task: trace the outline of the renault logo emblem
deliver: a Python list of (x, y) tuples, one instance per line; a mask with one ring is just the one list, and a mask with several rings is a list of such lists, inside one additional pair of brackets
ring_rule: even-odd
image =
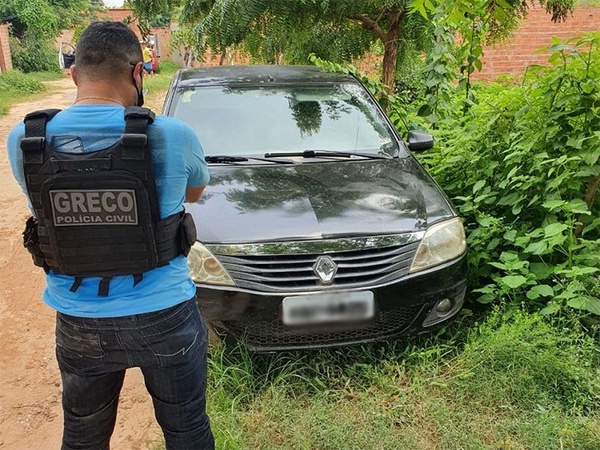
[(322, 282), (328, 284), (332, 282), (335, 275), (336, 275), (338, 267), (331, 257), (327, 256), (319, 256), (313, 266), (313, 271), (319, 278)]

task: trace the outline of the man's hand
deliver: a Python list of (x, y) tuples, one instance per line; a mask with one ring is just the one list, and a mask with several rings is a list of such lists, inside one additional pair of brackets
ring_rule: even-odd
[(186, 187), (186, 191), (185, 202), (189, 203), (193, 203), (198, 201), (200, 199), (205, 188), (205, 186), (197, 187), (188, 187), (190, 186)]

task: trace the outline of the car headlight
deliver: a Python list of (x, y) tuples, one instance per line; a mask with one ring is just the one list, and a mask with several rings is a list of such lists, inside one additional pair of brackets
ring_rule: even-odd
[(460, 218), (454, 218), (434, 225), (427, 230), (418, 248), (411, 266), (409, 273), (417, 272), (440, 264), (453, 259), (463, 254), (466, 250), (466, 239), (464, 229)]
[(203, 245), (197, 241), (192, 247), (188, 255), (188, 262), (190, 274), (194, 282), (218, 285), (235, 286), (234, 282), (226, 270), (215, 256)]

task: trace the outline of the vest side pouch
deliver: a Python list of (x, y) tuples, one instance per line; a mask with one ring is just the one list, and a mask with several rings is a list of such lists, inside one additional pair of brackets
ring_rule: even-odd
[(44, 254), (41, 249), (38, 234), (38, 221), (32, 216), (27, 219), (23, 233), (23, 245), (31, 255), (34, 263), (37, 267), (42, 267), (47, 270), (44, 260)]
[(127, 171), (95, 171), (91, 172), (65, 172), (57, 174), (46, 180), (42, 186), (41, 194), (51, 252), (57, 267), (50, 267), (61, 273), (74, 276), (111, 276), (141, 273), (156, 267), (158, 259), (149, 197), (146, 188), (140, 179)]
[(186, 212), (181, 219), (180, 224), (180, 236), (181, 250), (183, 254), (187, 257), (192, 247), (197, 239), (197, 231), (195, 223), (191, 214)]

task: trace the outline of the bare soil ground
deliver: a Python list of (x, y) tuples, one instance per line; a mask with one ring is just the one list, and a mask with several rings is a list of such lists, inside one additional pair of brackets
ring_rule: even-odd
[[(71, 79), (67, 76), (53, 83), (52, 93), (37, 101), (18, 104), (5, 116), (0, 116), (0, 221), (0, 450), (51, 450), (60, 448), (62, 432), (61, 390), (60, 377), (54, 354), (54, 338), (55, 312), (41, 301), (45, 281), (43, 271), (34, 266), (28, 253), (23, 247), (21, 234), (25, 221), (29, 214), (25, 197), (13, 177), (7, 158), (6, 139), (11, 128), (30, 111), (46, 108), (65, 108), (73, 103), (76, 91)], [(145, 389), (141, 373), (136, 369), (131, 369), (127, 374), (120, 402), (118, 419), (111, 443), (113, 449), (138, 450), (153, 448), (153, 443), (161, 439), (161, 433), (154, 419), (151, 401)]]

